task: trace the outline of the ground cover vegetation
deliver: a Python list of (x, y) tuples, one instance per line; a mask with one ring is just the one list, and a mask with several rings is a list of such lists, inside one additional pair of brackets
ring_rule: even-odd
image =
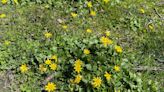
[(163, 70), (164, 56), (164, 45), (163, 12), (164, 14), (163, 6), (163, 2), (159, 0), (1, 0), (0, 6), (0, 77), (4, 82), (3, 92), (14, 92), (58, 92), (163, 92), (164, 74)]

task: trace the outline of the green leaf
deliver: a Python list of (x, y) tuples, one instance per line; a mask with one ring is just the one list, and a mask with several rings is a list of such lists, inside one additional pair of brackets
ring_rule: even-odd
[(90, 70), (91, 72), (92, 68), (91, 64), (86, 64), (85, 67), (89, 70)]

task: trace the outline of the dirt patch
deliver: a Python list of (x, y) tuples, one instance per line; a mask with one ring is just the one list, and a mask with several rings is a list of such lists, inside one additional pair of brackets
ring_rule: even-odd
[(12, 92), (9, 90), (9, 86), (8, 83), (9, 85), (7, 78), (4, 73), (0, 72), (0, 92)]

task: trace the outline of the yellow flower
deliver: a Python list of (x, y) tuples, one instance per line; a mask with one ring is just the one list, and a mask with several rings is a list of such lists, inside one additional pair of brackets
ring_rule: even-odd
[(121, 51), (123, 51), (121, 47), (116, 45), (115, 48), (116, 52), (121, 53), (123, 52)]
[(105, 34), (106, 36), (110, 36), (110, 31), (106, 31)]
[(48, 58), (45, 62), (45, 64), (50, 65), (51, 64), (51, 60), (49, 59)]
[(78, 83), (76, 84), (80, 83), (80, 82), (82, 78), (83, 77), (79, 74), (77, 75), (76, 76), (74, 82), (74, 83)]
[(86, 32), (88, 33), (92, 33), (92, 30), (91, 29), (87, 29)]
[(83, 53), (87, 55), (90, 54), (90, 50), (86, 49), (84, 49)]
[(58, 59), (56, 55), (54, 55), (50, 58), (53, 60), (57, 61), (57, 59)]
[(74, 67), (75, 71), (78, 73), (80, 73), (82, 69), (83, 68), (79, 65), (75, 66)]
[(56, 84), (49, 82), (47, 83), (49, 84), (45, 85), (45, 90), (49, 92), (54, 92), (55, 89), (56, 91)]
[(87, 5), (90, 9), (92, 6), (92, 2), (91, 1), (87, 3)]
[(44, 34), (46, 38), (51, 38), (52, 37), (52, 33), (48, 32), (47, 32)]
[(149, 29), (153, 30), (154, 28), (152, 24), (150, 24), (148, 25)]
[(77, 14), (73, 12), (72, 11), (71, 15), (73, 18), (77, 17)]
[(111, 78), (111, 74), (110, 74), (107, 72), (106, 71), (104, 75), (106, 78), (106, 80), (110, 80)]
[(18, 0), (14, 0), (14, 3), (18, 5), (18, 3), (19, 5)]
[(109, 45), (113, 43), (113, 41), (108, 38), (103, 36), (102, 38), (101, 36), (100, 42), (101, 40), (101, 44), (102, 42), (104, 46), (107, 47), (107, 45)]
[(116, 65), (115, 64), (114, 69), (117, 73), (118, 72), (120, 71), (120, 67)]
[(57, 64), (54, 63), (49, 65), (52, 70), (56, 70), (57, 68)]
[(26, 64), (24, 64), (20, 66), (20, 69), (22, 73), (27, 72), (28, 68)]
[(69, 27), (67, 25), (63, 25), (62, 27), (63, 29), (67, 29)]
[(79, 58), (77, 61), (76, 59), (74, 66), (81, 66), (83, 64), (81, 60)]
[(108, 3), (110, 1), (108, 0), (102, 0), (106, 3)]
[(91, 16), (95, 16), (96, 14), (96, 12), (92, 10), (91, 9), (90, 14)]
[(0, 18), (5, 18), (6, 16), (6, 14), (0, 14)]
[(102, 81), (100, 77), (94, 77), (92, 81), (92, 86), (95, 88), (99, 88), (101, 85)]
[(3, 4), (6, 4), (7, 2), (7, 0), (1, 0), (2, 5)]
[(82, 64), (83, 64), (81, 60), (79, 59), (77, 60), (76, 60), (74, 64), (74, 68), (75, 72), (80, 73), (82, 69)]
[(44, 67), (43, 64), (40, 64), (39, 66), (39, 70), (42, 72), (46, 72), (47, 68)]
[(145, 13), (145, 11), (142, 7), (140, 10), (141, 13)]
[(10, 45), (11, 43), (11, 42), (7, 40), (3, 43), (6, 45)]

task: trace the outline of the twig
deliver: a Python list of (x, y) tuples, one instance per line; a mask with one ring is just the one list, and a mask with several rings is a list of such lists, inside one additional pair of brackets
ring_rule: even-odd
[(163, 18), (158, 12), (156, 9), (157, 8), (154, 8), (155, 12), (159, 17), (160, 18), (163, 20)]

